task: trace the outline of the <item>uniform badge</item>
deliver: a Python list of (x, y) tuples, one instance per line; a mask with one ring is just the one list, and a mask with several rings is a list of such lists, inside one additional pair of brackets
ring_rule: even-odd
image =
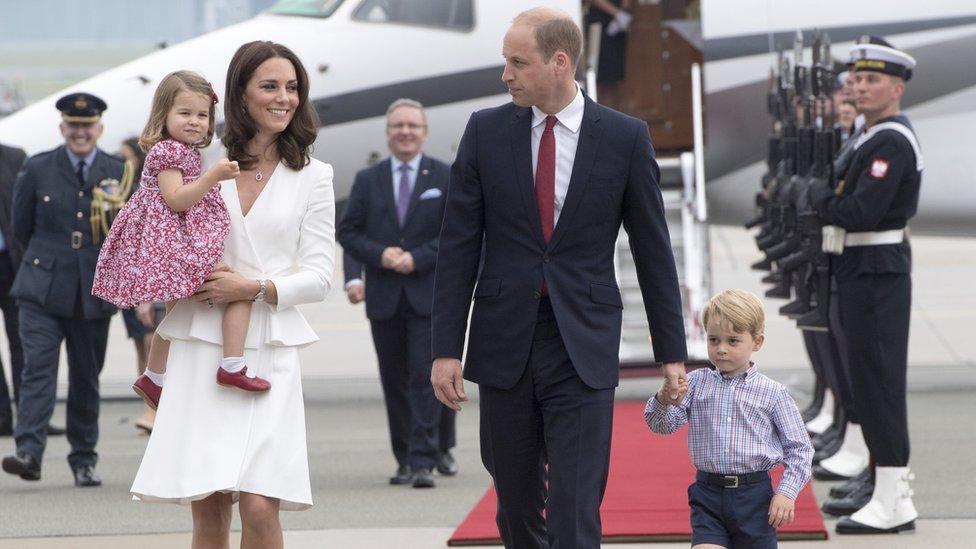
[(872, 161), (869, 174), (872, 178), (879, 179), (883, 179), (886, 175), (888, 170), (889, 164), (887, 160), (877, 158)]
[(78, 96), (75, 101), (74, 105), (77, 110), (83, 110), (87, 109), (88, 105), (87, 99), (83, 96)]

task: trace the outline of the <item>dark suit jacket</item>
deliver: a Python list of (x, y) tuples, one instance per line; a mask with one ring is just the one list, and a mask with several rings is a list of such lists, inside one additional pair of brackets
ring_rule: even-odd
[[(26, 249), (10, 294), (20, 301), (29, 301), (40, 305), (50, 314), (61, 317), (72, 317), (79, 291), (85, 319), (106, 318), (116, 311), (114, 306), (91, 295), (94, 273), (101, 245), (93, 243), (90, 218), (92, 188), (105, 178), (121, 180), (124, 164), (116, 158), (100, 150), (96, 154), (84, 186), (80, 187), (64, 146), (33, 156), (25, 162), (18, 176), (14, 191), (13, 208), (13, 232)], [(72, 247), (72, 232), (81, 232), (81, 247), (76, 249)]]
[(347, 285), (351, 281), (357, 279), (363, 281), (363, 264), (354, 257), (347, 251), (344, 251), (343, 258), (344, 281)]
[[(342, 219), (338, 226), (337, 236), (345, 251), (365, 266), (366, 310), (368, 319), (379, 320), (393, 318), (402, 292), (417, 315), (430, 316), (434, 280), (433, 276), (445, 197), (450, 176), (450, 168), (442, 162), (424, 155), (421, 160), (404, 227), (399, 228), (393, 190), (393, 178), (389, 158), (357, 173)], [(415, 263), (415, 272), (405, 275), (381, 267), (381, 253), (388, 246), (398, 246), (411, 253)]]
[[(587, 100), (574, 165), (565, 202), (548, 247), (544, 244), (534, 190), (531, 153), (531, 110), (510, 104), (474, 113), (468, 122), (454, 163), (440, 242), (432, 314), (432, 356), (461, 358), (472, 291), (474, 302), (464, 374), (471, 381), (502, 389), (515, 385), (528, 362), (538, 307), (539, 291), (544, 278), (563, 341), (580, 379), (594, 389), (614, 387), (618, 380), (622, 303), (614, 272), (615, 243), (622, 222), (628, 232), (653, 339), (655, 359), (662, 362), (683, 361), (687, 358), (679, 288), (658, 182), (659, 171), (645, 123)], [(483, 246), (483, 267), (478, 275)]]
[(14, 269), (20, 264), (23, 253), (23, 248), (13, 232), (12, 215), (12, 204), (13, 190), (17, 175), (26, 157), (25, 152), (18, 148), (10, 147), (0, 144), (0, 231), (2, 231), (9, 256)]

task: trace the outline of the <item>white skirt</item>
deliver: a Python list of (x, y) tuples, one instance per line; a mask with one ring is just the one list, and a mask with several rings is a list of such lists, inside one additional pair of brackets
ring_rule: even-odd
[(222, 351), (221, 346), (198, 340), (173, 339), (169, 352), (166, 383), (159, 405), (152, 434), (131, 489), (135, 501), (188, 504), (217, 492), (231, 493), (236, 503), (241, 491), (279, 499), (281, 510), (304, 510), (312, 505), (306, 441), (306, 431), (298, 348), (265, 345), (257, 349), (245, 349), (248, 372), (269, 380), (273, 387), (266, 393), (251, 393), (218, 385), (215, 378)]

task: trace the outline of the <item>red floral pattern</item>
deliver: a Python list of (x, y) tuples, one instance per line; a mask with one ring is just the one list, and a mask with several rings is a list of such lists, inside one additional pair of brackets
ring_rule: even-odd
[(93, 295), (124, 308), (132, 307), (141, 302), (174, 300), (186, 298), (199, 288), (221, 258), (223, 251), (223, 241), (229, 231), (230, 221), (228, 210), (220, 195), (220, 184), (216, 185), (197, 203), (184, 212), (174, 212), (166, 203), (158, 187), (158, 174), (167, 169), (177, 169), (182, 172), (184, 184), (194, 181), (201, 176), (201, 156), (198, 149), (168, 138), (154, 145), (147, 154), (139, 190), (134, 193), (114, 221), (100, 252), (92, 291)]

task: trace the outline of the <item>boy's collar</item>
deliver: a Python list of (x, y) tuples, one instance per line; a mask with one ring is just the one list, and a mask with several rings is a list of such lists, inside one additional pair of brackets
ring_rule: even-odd
[(748, 381), (757, 371), (757, 366), (754, 361), (750, 361), (750, 367), (743, 373), (735, 376), (731, 378), (727, 378), (718, 368), (712, 368), (712, 374), (720, 378), (725, 379), (731, 379), (729, 380), (740, 378), (744, 381)]

